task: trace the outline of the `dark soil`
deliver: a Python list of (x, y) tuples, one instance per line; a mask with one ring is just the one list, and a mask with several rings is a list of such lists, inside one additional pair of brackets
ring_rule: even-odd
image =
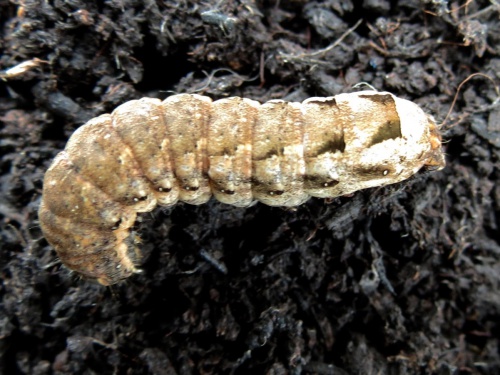
[[(4, 69), (0, 86), (0, 263), (0, 374), (489, 374), (500, 374), (500, 107), (492, 105), (498, 96), (492, 83), (479, 75), (465, 84), (443, 130), (448, 167), (439, 172), (419, 174), (407, 182), (327, 201), (314, 199), (292, 211), (257, 204), (245, 210), (212, 202), (198, 207), (181, 204), (142, 217), (143, 273), (111, 288), (84, 281), (62, 266), (42, 235), (37, 219), (44, 172), (74, 130), (87, 120), (131, 99), (147, 96), (164, 98), (174, 92), (197, 92), (216, 98), (238, 95), (262, 101), (277, 98), (296, 100), (351, 91), (353, 85), (362, 81), (414, 101), (443, 122), (461, 82), (474, 72), (483, 73), (500, 82), (500, 8), (491, 1), (292, 0), (160, 1), (0, 0), (0, 69)], [(32, 62), (24, 72), (5, 71), (27, 60)]]

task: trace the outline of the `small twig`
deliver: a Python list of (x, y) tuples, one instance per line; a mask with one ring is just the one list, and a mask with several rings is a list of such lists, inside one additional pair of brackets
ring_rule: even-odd
[(309, 57), (313, 57), (319, 55), (324, 55), (339, 45), (345, 38), (359, 27), (362, 22), (361, 18), (354, 26), (350, 28), (345, 32), (333, 43), (327, 47), (325, 48), (309, 54), (304, 54)]
[(442, 124), (443, 125), (445, 124), (451, 114), (452, 111), (455, 105), (458, 98), (458, 96), (464, 84), (470, 80), (471, 79), (477, 77), (475, 76), (480, 76), (487, 79), (492, 82), (496, 93), (498, 97), (500, 97), (500, 93), (499, 89), (496, 85), (494, 79), (489, 76), (485, 74), (481, 73), (474, 73), (469, 76), (465, 79), (459, 84), (455, 95), (449, 110)]
[(385, 56), (389, 56), (389, 52), (386, 50), (385, 50), (374, 42), (373, 41), (369, 41), (369, 45), (380, 53)]
[(335, 48), (350, 34), (359, 27), (362, 22), (361, 18), (355, 25), (344, 32), (335, 42), (324, 48), (310, 53), (304, 53), (296, 55), (292, 55), (282, 54), (285, 59), (297, 59), (310, 58), (318, 56), (324, 57), (324, 55)]
[(468, 20), (477, 18), (485, 14), (490, 14), (495, 11), (500, 12), (500, 4), (499, 4), (495, 2), (489, 6), (473, 14), (467, 16), (464, 18)]
[(261, 51), (260, 60), (260, 67), (259, 71), (260, 79), (260, 87), (263, 87), (265, 83), (265, 69), (264, 71), (265, 63), (264, 53), (265, 52)]
[(37, 58), (33, 58), (33, 59), (20, 63), (13, 67), (9, 68), (4, 71), (0, 71), (0, 79), (6, 81), (9, 79), (13, 79), (23, 75), (27, 72), (43, 64), (49, 64), (49, 61), (43, 60)]
[(369, 87), (370, 89), (374, 91), (379, 91), (376, 88), (367, 82), (360, 82), (353, 85), (352, 88), (356, 89), (361, 88), (365, 86)]

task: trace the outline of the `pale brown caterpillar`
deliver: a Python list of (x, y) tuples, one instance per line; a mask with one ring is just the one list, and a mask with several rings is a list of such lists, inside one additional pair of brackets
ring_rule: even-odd
[(93, 119), (78, 129), (69, 140), (64, 151), (60, 152), (46, 173), (39, 217), (42, 230), (64, 264), (84, 277), (96, 280), (105, 285), (117, 283), (136, 272), (139, 258), (138, 241), (131, 229), (138, 213), (151, 211), (156, 205), (168, 206), (180, 201), (192, 204), (206, 203), (212, 195), (221, 202), (242, 207), (247, 206), (256, 200), (272, 206), (298, 206), (311, 197), (336, 197), (367, 188), (395, 183), (407, 179), (423, 167), (441, 169), (445, 164), (440, 135), (434, 121), (415, 104), (386, 92), (365, 91), (322, 98), (310, 98), (301, 103), (274, 100), (261, 104), (252, 100), (236, 97), (213, 101), (206, 96), (184, 94), (171, 96), (164, 101), (148, 98), (127, 102), (110, 113)]

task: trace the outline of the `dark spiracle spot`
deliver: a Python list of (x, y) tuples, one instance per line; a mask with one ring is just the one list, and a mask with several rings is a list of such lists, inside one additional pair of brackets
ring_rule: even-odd
[(189, 191), (196, 191), (200, 188), (197, 186), (184, 186), (184, 190)]
[(165, 188), (159, 187), (158, 190), (160, 192), (167, 193), (171, 192), (172, 189), (170, 188)]
[(135, 197), (133, 198), (134, 202), (138, 202), (147, 200), (148, 198), (147, 194), (146, 196), (139, 197)]
[(310, 175), (306, 175), (304, 180), (304, 184), (306, 188), (314, 189), (321, 188), (325, 188), (332, 187), (340, 183), (338, 182), (340, 181), (332, 179), (330, 180), (325, 180), (323, 176)]
[(284, 191), (282, 190), (271, 190), (273, 191), (269, 191), (268, 194), (272, 196), (280, 196), (284, 194)]
[(326, 187), (332, 187), (338, 184), (340, 182), (336, 180), (329, 180), (331, 181), (327, 181), (323, 183), (323, 186)]
[(235, 193), (235, 191), (233, 190), (228, 190), (222, 189), (221, 192), (228, 195), (234, 195)]
[(361, 179), (362, 176), (362, 180), (365, 181), (375, 178), (380, 178), (381, 176), (385, 177), (394, 172), (389, 166), (385, 165), (379, 165), (381, 166), (359, 167), (355, 168), (354, 170)]
[(118, 229), (122, 222), (122, 221), (121, 217), (119, 220), (117, 220), (111, 229), (114, 230)]

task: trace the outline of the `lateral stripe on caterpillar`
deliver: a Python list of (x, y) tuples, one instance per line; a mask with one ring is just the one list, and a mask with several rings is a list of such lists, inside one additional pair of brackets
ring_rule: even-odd
[(39, 212), (40, 223), (45, 236), (66, 266), (84, 276), (105, 285), (114, 284), (134, 273), (139, 259), (138, 240), (131, 230), (138, 213), (151, 211), (156, 205), (170, 206), (180, 201), (192, 204), (206, 203), (212, 195), (221, 202), (241, 207), (247, 206), (256, 200), (272, 206), (298, 206), (311, 197), (336, 197), (370, 187), (387, 185), (405, 180), (423, 167), (441, 169), (445, 164), (440, 135), (432, 117), (427, 115), (415, 104), (386, 92), (365, 91), (322, 98), (310, 98), (301, 103), (274, 100), (261, 104), (252, 100), (235, 97), (213, 101), (205, 96), (185, 94), (171, 96), (164, 101), (148, 98), (128, 102), (116, 108), (111, 115), (105, 114), (91, 120), (77, 130), (69, 140), (64, 151), (58, 154), (45, 176), (42, 200)]

